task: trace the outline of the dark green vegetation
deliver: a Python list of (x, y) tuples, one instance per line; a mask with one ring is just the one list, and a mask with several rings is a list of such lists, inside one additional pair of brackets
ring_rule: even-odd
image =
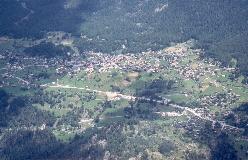
[[(238, 159), (238, 152), (236, 148), (235, 147), (232, 137), (230, 136), (225, 132), (221, 131), (220, 124), (216, 123), (214, 127), (212, 127), (212, 124), (208, 122), (204, 123), (202, 122), (198, 122), (200, 127), (200, 125), (204, 126), (200, 129), (198, 136), (194, 136), (194, 138), (195, 140), (204, 144), (206, 144), (210, 147), (211, 151), (211, 155), (210, 159), (213, 160), (229, 160)], [(189, 136), (193, 136), (192, 135), (198, 127), (196, 127), (195, 130), (188, 130), (186, 134)], [(200, 159), (205, 159), (204, 156), (195, 154), (197, 155), (190, 155), (188, 156), (193, 156), (195, 157), (190, 157), (193, 159), (198, 157), (198, 155)], [(245, 144), (244, 147), (241, 143), (241, 150), (245, 149)]]
[(62, 148), (62, 144), (56, 140), (55, 136), (50, 132), (45, 130), (46, 131), (25, 131), (19, 130), (21, 131), (14, 131), (10, 132), (4, 136), (1, 142), (0, 146), (4, 146), (0, 152), (1, 158), (4, 159), (13, 160), (34, 159), (45, 159), (50, 157), (56, 153)]
[[(81, 70), (60, 77), (54, 70), (63, 66), (63, 59), (59, 57), (48, 59), (44, 62), (45, 58), (39, 57), (24, 60), (17, 56), (11, 56), (4, 58), (11, 65), (3, 64), (3, 87), (8, 93), (2, 90), (1, 95), (2, 112), (4, 125), (1, 126), (0, 156), (5, 160), (19, 159), (81, 159), (102, 159), (103, 157), (111, 159), (127, 159), (138, 156), (142, 159), (194, 159), (233, 159), (237, 158), (247, 159), (246, 151), (248, 147), (246, 140), (248, 131), (247, 122), (247, 89), (241, 82), (243, 77), (233, 78), (233, 73), (224, 68), (211, 64), (205, 59), (200, 59), (199, 50), (189, 46), (192, 42), (188, 42), (169, 47), (163, 50), (186, 50), (175, 55), (170, 52), (162, 51), (140, 55), (147, 61), (141, 61), (128, 70), (115, 69), (111, 68), (108, 72), (98, 72), (97, 68), (93, 73), (86, 73), (84, 66)], [(158, 72), (147, 73), (136, 67), (143, 63), (148, 64), (155, 62), (163, 65)], [(73, 62), (78, 62), (79, 57), (71, 57), (71, 61), (66, 61), (65, 72), (71, 72)], [(98, 59), (111, 59), (108, 63), (112, 64), (121, 55), (109, 55), (103, 54)], [(120, 66), (125, 62), (135, 63), (138, 58), (125, 55), (124, 60), (117, 60)], [(169, 63), (171, 59), (176, 59), (177, 67), (174, 67)], [(92, 62), (98, 61), (92, 56), (85, 60)], [(167, 105), (164, 100), (169, 97), (172, 101)], [(16, 92), (15, 87), (25, 87), (21, 90)], [(163, 57), (165, 61), (158, 61), (156, 57)], [(140, 98), (130, 100), (129, 96), (136, 96)], [(187, 71), (191, 71), (191, 76), (187, 77)], [(21, 68), (17, 72), (14, 68)], [(43, 67), (47, 64), (52, 67)], [(176, 107), (171, 104), (181, 105)], [(28, 66), (34, 62), (34, 66)], [(9, 75), (13, 76), (6, 80)], [(121, 95), (119, 98), (117, 92)], [(200, 115), (195, 114), (194, 111)]]
[(169, 141), (164, 141), (159, 147), (159, 152), (165, 155), (169, 153), (175, 149), (175, 147), (173, 143)]
[[(136, 89), (136, 95), (139, 96), (149, 97), (154, 98), (158, 98), (158, 99), (160, 98), (155, 95), (161, 93), (165, 94), (169, 92), (168, 91), (172, 89), (174, 82), (171, 80), (167, 81), (167, 80), (160, 79), (156, 79), (151, 82), (144, 82), (143, 81), (144, 85), (140, 86), (137, 88)], [(139, 81), (136, 83), (138, 83), (142, 84), (143, 83)]]
[[(225, 117), (227, 122), (228, 122), (233, 125), (241, 127), (246, 128), (248, 129), (248, 103), (243, 103), (245, 104), (242, 104), (237, 108), (234, 109), (234, 114), (230, 114)], [(233, 115), (236, 114), (236, 116)], [(245, 134), (247, 134), (246, 132)]]
[(8, 105), (8, 97), (7, 93), (3, 90), (0, 90), (0, 118), (1, 116), (0, 121), (1, 121), (0, 125), (2, 126), (5, 126), (6, 124), (5, 111)]
[[(209, 0), (205, 1), (194, 1), (166, 0), (141, 2), (142, 1), (123, 1), (120, 3), (114, 3), (102, 10), (94, 16), (90, 17), (91, 22), (86, 22), (81, 31), (90, 37), (101, 36), (99, 37), (107, 40), (102, 42), (100, 40), (92, 45), (96, 45), (95, 49), (105, 52), (121, 49), (121, 45), (124, 44), (127, 46), (127, 50), (122, 52), (138, 52), (150, 48), (155, 50), (167, 45), (171, 42), (181, 42), (191, 38), (199, 40), (199, 45), (207, 51), (206, 55), (214, 57), (228, 65), (232, 58), (236, 58), (238, 61), (238, 65), (243, 73), (247, 74), (247, 66), (246, 61), (248, 53), (247, 52), (247, 29), (248, 25), (247, 20), (248, 12), (247, 8), (248, 3), (245, 1), (213, 1)], [(155, 8), (168, 3), (168, 7), (164, 11), (155, 13)], [(93, 31), (89, 30), (94, 26), (98, 26)], [(113, 12), (108, 11), (113, 9)]]
[(52, 43), (49, 43), (43, 42), (39, 44), (25, 49), (24, 51), (27, 55), (32, 56), (39, 56), (43, 57), (50, 58), (58, 56), (65, 57), (67, 56), (67, 53), (71, 51), (69, 47), (67, 47), (60, 45), (56, 46)]
[[(0, 0), (0, 79), (0, 136), (0, 160), (45, 159), (50, 160), (87, 159), (121, 159), (160, 160), (164, 159), (209, 160), (245, 160), (248, 156), (248, 124), (248, 89), (244, 84), (248, 83), (248, 68), (247, 64), (248, 54), (248, 2), (244, 0), (139, 0)], [(217, 65), (215, 59), (222, 62), (224, 66), (238, 67), (239, 71), (235, 72)], [(101, 56), (85, 53), (84, 57), (80, 53), (91, 50), (106, 53)], [(120, 53), (124, 53), (127, 57), (118, 57)], [(154, 52), (141, 53), (148, 50), (156, 50)], [(167, 105), (166, 101), (167, 97), (171, 100)], [(180, 44), (176, 42), (186, 42)]]
[[(54, 1), (48, 0), (35, 0), (37, 1), (29, 0), (22, 0), (18, 2), (15, 0), (2, 0), (0, 3), (0, 17), (1, 21), (0, 25), (1, 31), (1, 36), (9, 36), (17, 38), (27, 37), (32, 38), (41, 38), (46, 32), (53, 31), (62, 31), (75, 33), (80, 24), (80, 23), (84, 21), (80, 14), (82, 12), (87, 15), (95, 10), (97, 4), (97, 0), (84, 0), (82, 4), (78, 8), (71, 10), (65, 11), (64, 6), (65, 0), (58, 0)], [(21, 19), (28, 15), (30, 14), (27, 19)], [(25, 3), (24, 7), (22, 3)]]
[(1, 89), (0, 92), (0, 123), (0, 127), (4, 127), (7, 126), (8, 120), (12, 117), (18, 115), (21, 109), (26, 106), (25, 97), (12, 97), (8, 95), (5, 91)]
[(237, 157), (237, 153), (235, 152), (237, 152), (233, 146), (234, 145), (230, 144), (228, 137), (226, 134), (220, 134), (218, 138), (217, 136), (217, 141), (216, 146), (213, 148), (212, 153), (213, 151), (212, 155), (212, 159), (215, 160), (229, 160), (238, 159)]
[[(72, 33), (78, 38), (77, 45), (82, 50), (95, 50), (105, 52), (138, 52), (143, 51), (149, 48), (154, 49), (161, 49), (173, 42), (181, 42), (193, 38), (199, 41), (199, 45), (206, 50), (208, 56), (212, 56), (223, 62), (225, 65), (229, 65), (232, 58), (238, 59), (237, 63), (242, 73), (247, 74), (247, 66), (246, 59), (248, 58), (247, 50), (248, 24), (247, 20), (248, 14), (248, 5), (247, 1), (240, 0), (232, 1), (211, 1), (213, 0), (201, 1), (162, 0), (156, 1), (144, 1), (136, 0), (132, 1), (106, 0), (93, 0), (81, 1), (73, 0), (71, 6), (66, 7), (66, 0), (51, 1), (49, 0), (39, 0), (35, 1), (29, 0), (22, 0), (18, 2), (14, 0), (2, 0), (0, 3), (0, 36), (40, 38), (48, 31), (63, 31)], [(86, 38), (79, 38), (81, 33), (92, 40), (90, 41)], [(31, 12), (27, 19), (20, 20)], [(25, 6), (20, 5), (25, 1)], [(122, 48), (123, 43), (127, 48)]]

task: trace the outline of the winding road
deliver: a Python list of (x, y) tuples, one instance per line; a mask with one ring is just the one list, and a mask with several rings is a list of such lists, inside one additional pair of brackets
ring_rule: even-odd
[[(46, 85), (41, 85), (41, 87), (55, 88), (68, 89), (72, 89), (83, 90), (97, 93), (104, 94), (108, 96), (109, 94), (114, 95), (122, 99), (128, 100), (131, 101), (139, 100), (152, 101), (161, 104), (168, 105), (171, 107), (183, 110), (190, 113), (191, 114), (196, 117), (203, 120), (212, 122), (213, 124), (218, 123), (222, 126), (222, 129), (226, 129), (227, 128), (242, 131), (243, 129), (244, 128), (239, 128), (225, 123), (225, 122), (214, 120), (212, 118), (208, 117), (206, 117), (197, 112), (193, 109), (188, 107), (184, 107), (179, 105), (170, 103), (171, 101), (171, 100), (164, 98), (165, 101), (151, 99), (146, 97), (137, 97), (129, 95), (125, 95), (117, 92), (112, 92), (104, 91), (93, 89), (77, 87), (73, 86), (57, 84), (53, 85), (45, 84)], [(166, 101), (167, 103), (164, 102)]]

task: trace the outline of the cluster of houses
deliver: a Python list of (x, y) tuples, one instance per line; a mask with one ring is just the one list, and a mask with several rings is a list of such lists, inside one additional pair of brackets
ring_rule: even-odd
[[(182, 70), (178, 64), (182, 58), (188, 56), (190, 48), (190, 44), (187, 42), (159, 51), (151, 51), (143, 52), (135, 54), (125, 54), (113, 55), (109, 54), (97, 53), (91, 51), (86, 53), (86, 60), (81, 61), (80, 64), (74, 64), (74, 72), (78, 73), (77, 72), (83, 69), (88, 73), (97, 72), (110, 72), (114, 69), (125, 71), (141, 71), (157, 73), (167, 68), (165, 66), (161, 65), (161, 61), (167, 61), (169, 65), (175, 69)], [(191, 52), (198, 54), (199, 51), (195, 51), (191, 50)]]
[[(179, 75), (180, 75), (185, 79), (191, 79), (197, 81), (203, 76), (209, 75), (211, 76), (215, 76), (220, 70), (221, 63), (217, 61), (203, 60), (205, 61), (197, 61), (197, 63), (192, 63), (192, 60), (188, 60), (190, 61), (188, 62), (184, 60), (188, 58), (187, 57), (196, 55), (199, 59), (199, 55), (203, 53), (202, 50), (198, 49), (191, 49), (191, 46), (187, 43), (183, 43), (172, 47), (167, 48), (164, 53), (165, 55), (163, 59), (168, 61), (169, 67), (175, 69)], [(233, 71), (236, 69), (234, 68), (222, 67), (222, 70), (229, 71)], [(195, 58), (197, 57), (192, 57)]]
[(159, 59), (147, 55), (148, 53), (150, 54), (154, 53), (151, 51), (147, 53), (135, 54), (127, 54), (113, 55), (100, 53), (88, 52), (87, 54), (86, 67), (85, 71), (88, 73), (97, 72), (103, 73), (101, 72), (110, 72), (114, 69), (120, 70), (123, 71), (138, 71), (155, 72), (159, 72), (161, 68), (160, 69), (160, 64)]
[[(5, 59), (9, 61), (3, 68), (0, 68), (1, 79), (0, 83), (0, 87), (7, 86), (13, 86), (17, 84), (9, 80), (12, 79), (16, 79), (20, 85), (25, 87), (36, 86), (37, 77), (31, 73), (23, 72), (27, 75), (21, 75), (18, 77), (16, 73), (25, 69), (35, 67), (41, 67), (48, 70), (52, 67), (56, 69), (56, 74), (61, 75), (65, 74), (74, 75), (81, 71), (84, 71), (89, 74), (96, 73), (110, 72), (114, 70), (117, 70), (125, 72), (134, 71), (157, 73), (167, 69), (174, 69), (183, 79), (192, 79), (196, 81), (201, 77), (207, 75), (215, 75), (218, 70), (220, 63), (207, 61), (196, 63), (195, 64), (189, 63), (181, 64), (189, 55), (201, 54), (201, 50), (191, 49), (191, 43), (185, 42), (165, 49), (160, 51), (149, 51), (136, 54), (125, 54), (115, 55), (91, 52), (84, 53), (86, 58), (84, 59), (79, 56), (72, 56), (71, 59), (55, 58), (51, 58), (49, 59), (36, 57), (34, 58), (21, 56), (17, 56), (13, 54), (6, 54), (0, 55), (0, 59)], [(214, 116), (209, 114), (208, 106), (226, 107), (232, 104), (238, 100), (240, 96), (230, 92), (223, 94), (217, 93), (212, 95), (201, 97), (199, 100), (200, 106), (207, 107), (198, 109), (195, 111), (204, 117)], [(197, 126), (198, 121), (191, 119), (192, 123), (187, 123), (190, 131), (197, 137), (201, 133), (199, 129), (193, 132), (192, 128), (202, 128)], [(120, 94), (106, 93), (108, 98), (122, 98), (130, 100), (135, 100), (137, 97), (128, 96)], [(162, 104), (170, 104), (171, 100), (161, 97), (161, 100), (153, 100), (145, 97), (139, 99)], [(161, 113), (161, 116), (180, 116), (185, 113), (179, 114), (176, 112), (169, 112), (167, 113)], [(93, 120), (86, 120), (82, 119), (79, 124), (82, 126), (91, 125)], [(62, 126), (60, 131), (69, 132), (73, 129), (68, 126)], [(54, 39), (54, 37), (60, 36), (60, 34), (56, 35), (50, 35), (49, 38)], [(43, 125), (39, 128), (42, 130), (47, 127)], [(166, 62), (167, 65), (162, 65), (162, 62)], [(63, 40), (63, 38), (58, 38), (58, 41)], [(228, 68), (223, 68), (224, 70), (228, 70)], [(76, 129), (80, 129), (83, 127), (79, 127)], [(14, 61), (10, 60), (14, 59)]]
[(235, 94), (236, 93), (229, 92), (227, 93), (218, 93), (200, 98), (200, 105), (205, 106), (211, 106), (226, 107), (234, 103), (238, 100), (240, 96)]
[[(24, 86), (35, 84), (37, 77), (31, 73), (26, 73), (20, 77), (16, 77), (16, 72), (25, 69), (29, 67), (42, 67), (48, 69), (52, 67), (57, 69), (56, 70), (57, 75), (64, 74), (74, 75), (81, 71), (85, 71), (88, 73), (96, 72), (100, 73), (105, 72), (110, 72), (114, 69), (125, 72), (130, 71), (160, 72), (166, 69), (171, 69), (176, 70), (176, 72), (184, 78), (189, 79), (198, 80), (202, 76), (207, 75), (214, 75), (218, 67), (215, 66), (219, 64), (211, 64), (214, 62), (207, 62), (194, 64), (188, 63), (182, 64), (182, 61), (189, 56), (201, 53), (201, 50), (191, 49), (193, 43), (189, 42), (178, 44), (160, 51), (151, 51), (143, 52), (136, 54), (123, 54), (115, 55), (91, 52), (84, 53), (86, 58), (82, 58), (79, 56), (72, 56), (71, 59), (55, 58), (48, 59), (44, 58), (34, 57), (17, 56), (13, 54), (6, 54), (2, 56), (10, 60), (15, 58), (15, 61), (9, 63), (5, 66), (4, 73), (2, 73), (3, 80), (0, 85), (5, 86), (11, 85), (9, 79), (14, 78), (20, 82)], [(205, 101), (213, 101), (213, 104), (215, 104), (215, 97), (211, 97), (208, 99), (202, 99), (203, 105)], [(229, 100), (234, 100), (235, 96), (233, 95), (228, 96)], [(220, 104), (224, 106), (230, 103), (220, 102)], [(162, 61), (166, 62), (167, 66), (162, 65)]]
[[(49, 59), (45, 58), (33, 57), (22, 56), (14, 54), (11, 52), (7, 52), (4, 54), (2, 54), (2, 58), (3, 56), (5, 61), (6, 59), (6, 64), (1, 68), (0, 69), (0, 73), (1, 79), (0, 86), (3, 87), (16, 87), (17, 85), (23, 87), (37, 86), (36, 82), (40, 78), (34, 73), (36, 73), (38, 68), (40, 68), (40, 70), (45, 71), (49, 70), (51, 68), (64, 65), (64, 61), (59, 58), (55, 58)], [(17, 81), (18, 83), (15, 82)]]

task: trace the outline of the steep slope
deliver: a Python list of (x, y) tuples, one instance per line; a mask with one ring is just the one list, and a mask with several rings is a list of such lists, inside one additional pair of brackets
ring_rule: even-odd
[(247, 67), (242, 57), (247, 57), (247, 47), (248, 9), (248, 4), (246, 0), (224, 1), (215, 1), (209, 0), (205, 1), (195, 0), (184, 1), (176, 0), (162, 0), (154, 1), (148, 0), (144, 1), (138, 0), (129, 1), (117, 0), (92, 0), (94, 1), (64, 0), (53, 1), (47, 0), (18, 0), (4, 0), (0, 2), (0, 20), (0, 36), (40, 38), (48, 31), (63, 31), (71, 33), (78, 38), (77, 45), (82, 51), (89, 50), (93, 50), (105, 52), (114, 52), (119, 53), (124, 52), (139, 52), (150, 48), (154, 50), (163, 48), (172, 42), (180, 42), (193, 38), (199, 40), (199, 44), (202, 48), (206, 49), (207, 55), (213, 56), (224, 62), (227, 66), (232, 58), (238, 59), (238, 65), (243, 73), (247, 74)]

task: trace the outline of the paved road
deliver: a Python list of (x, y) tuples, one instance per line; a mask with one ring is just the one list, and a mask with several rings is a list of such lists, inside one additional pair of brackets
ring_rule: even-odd
[(9, 77), (8, 75), (8, 77), (17, 79), (22, 82), (26, 84), (27, 85), (29, 85), (31, 83), (19, 77), (10, 75)]
[[(214, 120), (209, 117), (206, 117), (202, 115), (201, 114), (196, 112), (194, 109), (187, 107), (180, 106), (176, 104), (169, 103), (171, 100), (164, 98), (165, 101), (151, 99), (146, 97), (138, 97), (127, 95), (122, 94), (117, 92), (111, 92), (98, 90), (86, 88), (76, 87), (67, 85), (55, 84), (57, 85), (52, 85), (44, 84), (46, 85), (41, 85), (41, 87), (57, 88), (68, 89), (75, 89), (82, 90), (99, 93), (102, 94), (106, 94), (106, 95), (110, 94), (118, 96), (120, 98), (125, 99), (131, 101), (140, 100), (151, 101), (162, 104), (167, 104), (171, 107), (181, 109), (186, 111), (190, 113), (196, 117), (200, 118), (200, 119), (212, 122), (213, 124), (217, 123), (217, 122), (221, 124), (223, 130), (224, 129), (226, 128), (238, 130), (243, 130), (243, 128), (239, 128), (231, 125), (226, 124), (225, 122), (219, 121)], [(165, 103), (166, 101), (167, 103)]]

